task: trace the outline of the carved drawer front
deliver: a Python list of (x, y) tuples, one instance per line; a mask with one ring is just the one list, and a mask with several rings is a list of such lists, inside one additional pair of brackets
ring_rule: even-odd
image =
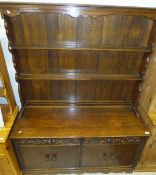
[(23, 168), (26, 169), (40, 169), (59, 168), (63, 168), (78, 167), (79, 165), (80, 146), (78, 145), (67, 145), (69, 146), (63, 145), (52, 146), (50, 145), (36, 145), (32, 146), (28, 145), (21, 145), (21, 150), (23, 161)]
[(94, 167), (113, 166), (127, 166), (132, 165), (133, 162), (136, 154), (138, 145), (136, 144), (121, 144), (115, 145), (113, 144), (109, 145), (103, 144), (105, 145), (99, 144), (89, 144), (91, 145), (84, 144), (82, 147), (82, 154), (81, 165), (84, 167)]

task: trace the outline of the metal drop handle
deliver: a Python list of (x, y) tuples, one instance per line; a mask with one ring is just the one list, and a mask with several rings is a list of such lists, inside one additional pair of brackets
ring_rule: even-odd
[(50, 157), (49, 154), (46, 154), (45, 157), (45, 161), (49, 161)]
[(105, 153), (103, 153), (103, 156), (104, 160), (107, 160), (107, 154)]
[(52, 156), (52, 160), (55, 161), (56, 161), (57, 157), (57, 154), (53, 154)]

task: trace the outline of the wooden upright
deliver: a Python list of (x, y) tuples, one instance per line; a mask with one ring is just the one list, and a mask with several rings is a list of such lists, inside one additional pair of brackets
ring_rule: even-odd
[(15, 102), (15, 101), (11, 85), (7, 69), (4, 57), (2, 50), (1, 43), (0, 46), (0, 76), (2, 83), (3, 86), (0, 89), (0, 97), (4, 97), (6, 98), (8, 103), (6, 104), (0, 104), (1, 109), (4, 122), (4, 127), (2, 128), (0, 128), (0, 175), (17, 175), (21, 174), (16, 157), (14, 151), (11, 141), (8, 138), (9, 135), (15, 119), (17, 115), (18, 111), (18, 108)]

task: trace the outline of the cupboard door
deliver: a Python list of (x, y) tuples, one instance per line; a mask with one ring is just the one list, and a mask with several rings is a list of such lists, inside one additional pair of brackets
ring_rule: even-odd
[(84, 167), (95, 167), (114, 166), (128, 166), (132, 165), (134, 160), (137, 149), (137, 144), (131, 144), (113, 145), (104, 145), (100, 144), (96, 145), (90, 144), (92, 145), (83, 145), (82, 148), (82, 154), (81, 165)]
[(47, 146), (36, 145), (34, 146), (22, 145), (21, 148), (22, 158), (23, 156), (24, 169), (41, 169), (60, 168), (69, 168), (78, 167), (79, 165), (80, 146), (78, 145), (59, 146), (51, 146), (47, 145)]

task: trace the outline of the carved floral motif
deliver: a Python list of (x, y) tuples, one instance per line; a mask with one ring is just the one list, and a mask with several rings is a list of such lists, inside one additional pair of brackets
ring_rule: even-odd
[(58, 145), (59, 144), (80, 144), (80, 141), (83, 144), (114, 144), (131, 143), (138, 143), (142, 141), (143, 139), (143, 137), (110, 137), (102, 138), (98, 137), (95, 137), (91, 138), (81, 138), (83, 139), (76, 138), (78, 139), (72, 138), (40, 138), (23, 139), (19, 139), (18, 142), (21, 144), (32, 144), (34, 145), (39, 144), (44, 145), (49, 144), (53, 145), (54, 144)]
[(140, 141), (144, 138), (142, 137), (111, 137), (101, 138), (95, 137), (97, 138), (84, 138), (82, 142), (82, 143), (87, 144), (93, 144), (91, 143), (96, 144), (100, 144), (98, 143), (103, 144), (116, 144), (121, 143), (119, 144), (126, 143), (137, 143), (142, 142)]
[(20, 11), (17, 9), (5, 9), (1, 11), (3, 12), (2, 13), (7, 16), (12, 17), (19, 15), (20, 15)]
[(80, 144), (80, 139), (68, 138), (45, 138), (41, 139), (36, 138), (32, 139), (20, 139), (18, 140), (20, 144), (34, 144), (32, 145), (40, 144), (44, 145), (49, 144), (53, 145), (54, 144), (58, 145), (59, 144)]

